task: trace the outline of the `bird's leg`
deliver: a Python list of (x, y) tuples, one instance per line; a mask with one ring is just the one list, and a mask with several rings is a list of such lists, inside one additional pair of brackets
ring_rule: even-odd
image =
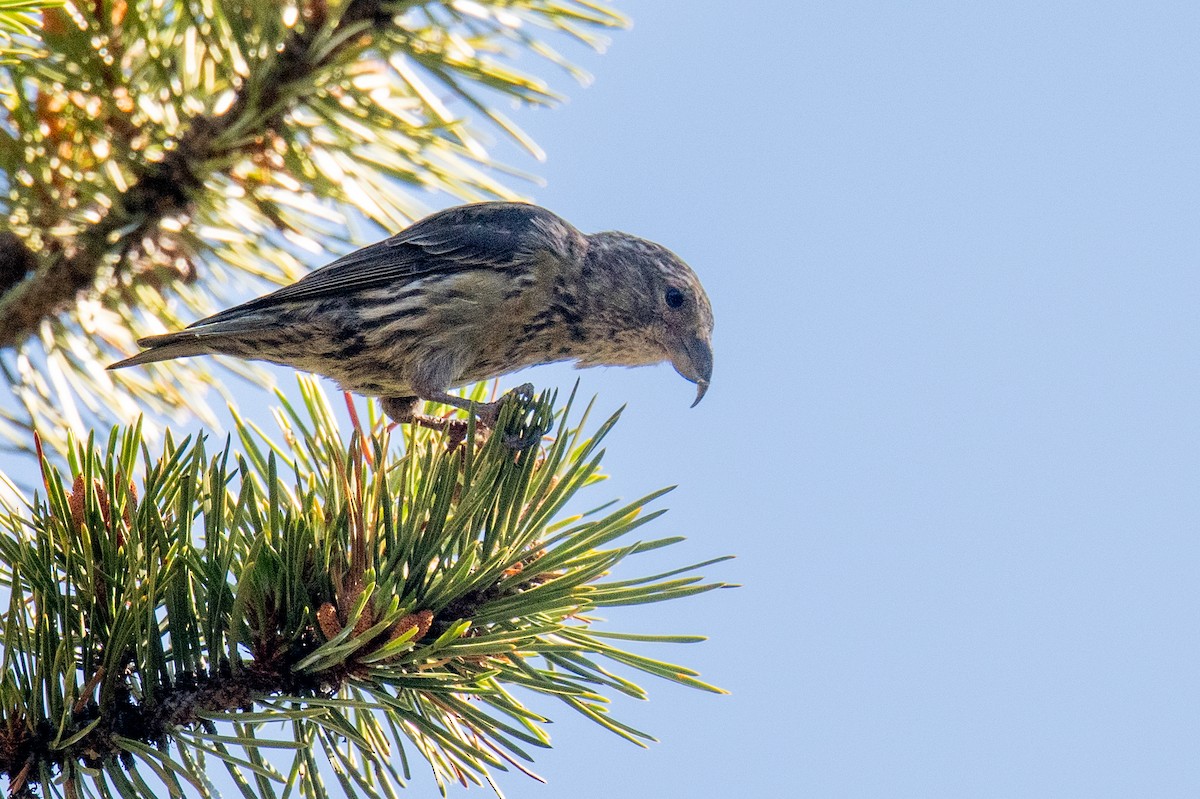
[(479, 403), (443, 392), (428, 392), (423, 399), (448, 405), (465, 410), (475, 415), (481, 425), (492, 429), (496, 425), (500, 411), (504, 403), (512, 399), (527, 401), (533, 396), (534, 387), (531, 383), (526, 383), (508, 392), (495, 401), (487, 403)]
[[(495, 428), (502, 405), (511, 399), (527, 400), (533, 396), (534, 386), (526, 383), (505, 394), (493, 402), (479, 403), (440, 391), (425, 392), (422, 397), (388, 397), (381, 400), (383, 411), (397, 423), (415, 424), (434, 430), (445, 431), (449, 438), (448, 447), (454, 449), (466, 438), (469, 425), (467, 420), (426, 415), (416, 411), (417, 403), (422, 399), (466, 410), (477, 418), (479, 428)], [(528, 440), (519, 438), (505, 439), (505, 444), (514, 449), (524, 449), (536, 442), (540, 435)]]
[(446, 432), (448, 437), (448, 449), (455, 449), (466, 437), (469, 423), (465, 420), (433, 416), (417, 412), (416, 407), (421, 398), (411, 397), (391, 397), (381, 398), (381, 404), (384, 411), (396, 424), (414, 424), (434, 430)]

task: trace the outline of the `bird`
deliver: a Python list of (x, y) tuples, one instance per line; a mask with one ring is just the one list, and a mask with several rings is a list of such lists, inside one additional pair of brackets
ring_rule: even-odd
[(485, 427), (495, 426), (504, 397), (491, 403), (476, 403), (447, 391), (544, 363), (573, 361), (577, 367), (649, 365), (669, 361), (680, 375), (697, 386), (693, 408), (704, 396), (711, 380), (713, 315), (709, 298), (693, 270), (667, 247), (617, 230), (584, 234), (554, 212), (528, 202), (490, 201), (456, 206), (428, 215), (391, 237), (352, 252), (275, 291), (200, 320), (179, 331), (138, 339), (143, 351), (107, 366), (116, 369), (191, 356), (217, 354), (270, 362), (329, 377), (345, 391), (381, 398), (383, 410), (395, 421), (445, 429), (456, 421), (417, 412), (421, 400), (467, 410)]

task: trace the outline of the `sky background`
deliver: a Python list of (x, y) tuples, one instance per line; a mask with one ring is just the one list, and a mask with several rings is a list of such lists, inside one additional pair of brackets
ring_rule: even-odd
[[(738, 555), (707, 572), (745, 587), (616, 616), (625, 627), (706, 633), (710, 642), (669, 652), (733, 693), (723, 698), (652, 684), (652, 700), (626, 711), (663, 742), (643, 752), (559, 713), (555, 749), (537, 763), (550, 787), (506, 781), (511, 796), (1164, 797), (1200, 794), (1200, 405), (1200, 80), (1200, 7), (1193, 3), (1003, 2), (654, 3), (620, 2), (635, 22), (602, 57), (583, 59), (597, 79), (562, 108), (518, 117), (549, 153), (535, 198), (587, 230), (619, 228), (666, 243), (694, 266), (708, 288), (716, 314), (714, 386), (700, 407), (670, 368), (582, 372), (584, 391), (629, 408), (609, 444), (610, 490), (627, 497), (678, 482), (659, 530), (688, 534), (685, 556)], [(534, 381), (568, 385), (573, 373), (551, 369)]]
[[(510, 797), (716, 796), (889, 797), (1194, 797), (1200, 794), (1200, 407), (1200, 270), (1200, 7), (1194, 3), (698, 2), (682, 4), (629, 0), (616, 4), (635, 20), (603, 56), (574, 53), (596, 78), (586, 90), (559, 80), (572, 99), (560, 109), (512, 112), (550, 156), (543, 165), (514, 160), (547, 180), (528, 194), (585, 230), (620, 229), (665, 243), (692, 264), (709, 291), (716, 315), (714, 384), (701, 406), (688, 410), (694, 390), (669, 368), (575, 371), (551, 366), (506, 381), (569, 388), (578, 375), (604, 411), (629, 406), (608, 444), (609, 481), (591, 491), (597, 502), (679, 484), (649, 533), (688, 535), (685, 545), (654, 554), (665, 567), (735, 553), (705, 574), (743, 588), (609, 614), (615, 629), (709, 635), (708, 643), (641, 650), (693, 666), (732, 694), (720, 697), (649, 681), (650, 702), (618, 702), (619, 716), (662, 740), (642, 751), (552, 703), (554, 747), (535, 763), (548, 787), (514, 774), (500, 780)], [(418, 772), (412, 795), (434, 795), (432, 781)], [(242, 410), (264, 404), (245, 390)]]

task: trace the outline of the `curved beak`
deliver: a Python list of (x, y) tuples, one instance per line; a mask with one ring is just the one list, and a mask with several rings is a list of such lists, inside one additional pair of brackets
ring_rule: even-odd
[(712, 348), (708, 340), (695, 336), (688, 336), (680, 341), (672, 348), (671, 361), (676, 371), (687, 380), (697, 384), (697, 395), (691, 407), (695, 407), (701, 401), (710, 384), (713, 362)]

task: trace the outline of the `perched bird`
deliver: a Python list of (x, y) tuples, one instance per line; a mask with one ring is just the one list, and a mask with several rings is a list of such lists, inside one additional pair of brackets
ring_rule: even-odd
[(560, 217), (536, 205), (512, 202), (484, 202), (454, 207), (426, 217), (392, 237), (349, 254), (279, 290), (201, 320), (180, 331), (139, 340), (145, 351), (107, 367), (112, 369), (201, 354), (222, 354), (275, 363), (327, 376), (349, 391), (383, 398), (385, 411), (396, 421), (445, 428), (449, 422), (417, 413), (419, 399), (471, 410), (486, 426), (494, 425), (501, 401), (477, 405), (446, 390), (544, 363), (573, 360), (579, 368), (601, 365), (636, 366), (670, 361), (679, 374), (698, 385), (694, 406), (703, 396), (711, 380), (713, 318), (709, 299), (694, 272), (662, 245), (620, 232), (582, 233)]

